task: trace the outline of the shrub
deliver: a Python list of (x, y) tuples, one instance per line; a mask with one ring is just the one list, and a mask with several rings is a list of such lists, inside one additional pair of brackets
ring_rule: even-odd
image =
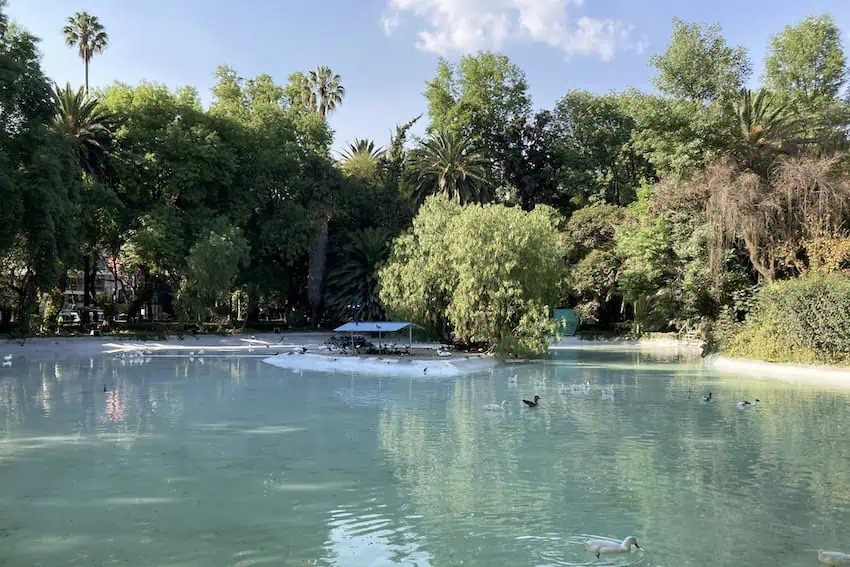
[(827, 275), (814, 274), (795, 279), (778, 282), (765, 287), (756, 295), (754, 309), (739, 332), (730, 340), (726, 350), (729, 355), (779, 362), (850, 364), (850, 279), (839, 274)]
[(563, 284), (563, 239), (557, 228), (561, 221), (555, 210), (541, 205), (530, 212), (498, 205), (460, 207), (443, 198), (432, 197), (427, 200), (414, 221), (413, 229), (396, 240), (390, 260), (380, 273), (380, 297), (391, 313), (448, 334), (457, 342), (470, 345), (486, 345), (500, 353), (523, 355), (545, 353), (554, 327), (551, 311)]

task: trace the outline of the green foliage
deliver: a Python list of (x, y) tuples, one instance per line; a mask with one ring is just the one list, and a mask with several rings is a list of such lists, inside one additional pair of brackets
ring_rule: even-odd
[(730, 47), (722, 35), (719, 25), (708, 26), (695, 23), (686, 23), (674, 17), (672, 40), (664, 54), (652, 57), (652, 62), (659, 72), (655, 80), (656, 86), (663, 92), (671, 96), (693, 101), (710, 102), (729, 96), (738, 91), (746, 82), (751, 73), (751, 64), (743, 47)]
[(485, 344), (503, 353), (524, 354), (545, 352), (553, 328), (551, 313), (563, 276), (563, 243), (558, 231), (559, 217), (550, 207), (538, 207), (530, 213), (498, 205), (461, 207), (443, 198), (433, 197), (427, 200), (414, 221), (413, 230), (396, 240), (388, 265), (380, 271), (382, 300), (391, 312), (429, 326), (452, 336), (455, 341), (468, 344)]
[(386, 230), (377, 228), (358, 230), (351, 234), (338, 253), (339, 259), (328, 275), (328, 304), (342, 320), (381, 320), (383, 316), (383, 308), (379, 296), (378, 272), (388, 255), (392, 243)]
[(488, 199), (488, 162), (476, 149), (471, 140), (463, 135), (452, 131), (435, 131), (411, 153), (409, 167), (414, 200), (421, 203), (428, 195), (441, 194), (462, 204), (472, 202), (482, 202)]
[(88, 96), (83, 88), (73, 91), (69, 83), (62, 89), (57, 84), (53, 94), (56, 111), (53, 129), (58, 135), (68, 137), (74, 145), (82, 170), (91, 175), (103, 175), (106, 171), (106, 153), (111, 135), (109, 119), (104, 108), (95, 97)]
[(248, 243), (238, 227), (227, 225), (225, 221), (221, 221), (218, 226), (194, 244), (189, 252), (178, 296), (178, 303), (187, 316), (200, 319), (215, 314), (215, 308), (220, 304), (228, 302), (241, 267), (248, 262)]
[(561, 185), (570, 188), (572, 203), (577, 206), (599, 201), (625, 205), (634, 200), (637, 189), (644, 180), (651, 180), (656, 175), (647, 160), (635, 151), (631, 143), (635, 120), (625, 112), (622, 95), (607, 95), (599, 96), (583, 91), (572, 91), (556, 103), (553, 118), (555, 153), (561, 165), (558, 177)]
[(847, 61), (842, 48), (840, 30), (829, 15), (809, 17), (794, 26), (787, 26), (783, 31), (772, 38), (768, 55), (765, 62), (764, 78), (769, 87), (782, 94), (797, 108), (816, 112), (833, 103), (840, 97), (848, 79)]
[(756, 295), (755, 308), (740, 331), (733, 337), (725, 351), (732, 356), (779, 362), (790, 362), (850, 365), (850, 281), (845, 275), (811, 275), (768, 285)]

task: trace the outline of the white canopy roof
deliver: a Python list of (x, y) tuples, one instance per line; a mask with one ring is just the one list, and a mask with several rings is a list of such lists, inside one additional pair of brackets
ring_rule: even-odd
[(349, 322), (333, 330), (336, 332), (370, 332), (375, 333), (396, 332), (411, 327), (421, 328), (419, 325), (409, 322), (389, 321), (391, 322)]

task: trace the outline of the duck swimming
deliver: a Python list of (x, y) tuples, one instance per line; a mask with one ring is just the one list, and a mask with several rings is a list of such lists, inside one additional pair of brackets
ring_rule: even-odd
[(761, 403), (759, 399), (755, 399), (753, 400), (755, 401), (751, 402), (745, 400), (743, 401), (739, 401), (736, 405), (737, 408), (742, 409), (748, 409), (754, 407), (757, 403)]
[(621, 544), (614, 541), (597, 539), (588, 540), (585, 544), (585, 550), (595, 553), (598, 560), (602, 554), (614, 554), (629, 553), (633, 544), (637, 549), (641, 549), (635, 536), (627, 536)]
[(850, 565), (850, 554), (834, 551), (826, 551), (818, 550), (817, 557), (818, 562), (822, 564), (835, 566), (838, 565)]
[(708, 392), (710, 393), (706, 396), (703, 396), (703, 401), (706, 402), (710, 402), (712, 399), (712, 392)]
[(531, 408), (537, 407), (539, 405), (538, 403), (540, 399), (541, 399), (539, 395), (535, 395), (533, 401), (531, 401), (524, 399), (522, 400), (524, 404)]

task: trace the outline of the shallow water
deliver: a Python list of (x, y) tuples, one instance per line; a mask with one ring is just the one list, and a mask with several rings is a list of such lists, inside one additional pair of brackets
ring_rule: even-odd
[[(132, 566), (367, 565), (636, 565), (655, 566), (718, 565), (787, 566), (816, 564), (814, 548), (850, 549), (850, 427), (850, 392), (723, 377), (689, 363), (669, 363), (638, 352), (567, 351), (542, 364), (499, 368), (491, 374), (455, 379), (393, 379), (289, 372), (263, 364), (259, 358), (154, 359), (129, 366), (111, 358), (16, 361), (0, 373), (0, 565), (128, 565)], [(596, 561), (581, 545), (588, 535), (619, 538), (634, 534), (646, 550)], [(764, 402), (755, 410), (737, 410), (734, 401), (758, 397)], [(523, 409), (521, 398), (542, 395), (540, 408)], [(508, 400), (507, 411), (486, 412), (482, 406)], [(589, 393), (560, 386), (587, 381), (593, 385)], [(613, 399), (602, 391), (602, 386), (613, 386)], [(698, 402), (710, 390), (715, 401)], [(515, 388), (507, 379), (518, 373)]]

